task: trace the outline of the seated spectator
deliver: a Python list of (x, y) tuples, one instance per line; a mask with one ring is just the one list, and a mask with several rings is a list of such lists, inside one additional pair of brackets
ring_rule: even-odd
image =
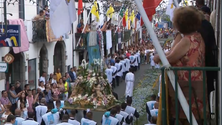
[[(80, 33), (82, 33), (82, 28), (83, 29), (82, 27), (84, 27), (83, 19), (81, 19), (79, 24), (77, 26), (77, 32)], [(81, 32), (80, 32), (80, 31), (81, 31)]]
[(48, 19), (49, 19), (50, 15), (48, 7), (48, 5), (45, 5), (44, 9), (45, 13), (45, 18)]
[(40, 20), (44, 20), (45, 18), (45, 11), (44, 10), (40, 10), (39, 14), (35, 16), (33, 20), (37, 20), (35, 21)]

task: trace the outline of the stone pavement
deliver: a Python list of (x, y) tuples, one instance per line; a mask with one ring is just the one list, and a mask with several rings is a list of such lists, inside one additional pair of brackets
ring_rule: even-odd
[[(150, 69), (150, 65), (146, 64), (142, 64), (140, 67), (140, 70), (137, 70), (136, 74), (135, 72), (135, 80), (134, 87), (136, 87), (139, 82), (142, 82), (140, 81), (144, 78), (144, 74), (148, 71), (146, 70), (150, 70), (153, 71)], [(115, 91), (118, 95), (118, 97), (119, 99), (124, 98), (125, 92), (125, 85), (124, 80), (122, 80), (119, 86), (114, 89), (114, 93)], [(94, 119), (97, 123), (97, 125), (101, 125), (101, 121), (102, 115), (105, 113), (103, 112), (93, 112), (93, 121)], [(79, 111), (78, 115), (77, 116), (77, 120), (79, 120), (80, 119), (82, 115), (82, 111)]]

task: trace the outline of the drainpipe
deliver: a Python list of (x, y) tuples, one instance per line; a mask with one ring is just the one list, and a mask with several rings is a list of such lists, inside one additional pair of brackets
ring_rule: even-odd
[(6, 4), (7, 0), (4, 0), (4, 15), (5, 29), (5, 34), (7, 37), (7, 7), (6, 9), (7, 5)]
[[(220, 107), (219, 112), (219, 123), (222, 124), (222, 85), (220, 84), (219, 83), (221, 83), (222, 75), (221, 71), (220, 69), (219, 76), (219, 82), (218, 81), (219, 88), (219, 102), (220, 100), (219, 105), (219, 109)], [(216, 9), (218, 10), (220, 17), (220, 23), (219, 21), (220, 25), (219, 27), (220, 29), (220, 34), (217, 35), (220, 35), (220, 42), (222, 39), (222, 31), (221, 33), (222, 27), (222, 20), (221, 22), (222, 16), (222, 12), (221, 14), (222, 8), (222, 2), (219, 1), (221, 0), (217, 0), (217, 5), (220, 7)], [(221, 69), (222, 64), (222, 60), (221, 62), (222, 56), (221, 44), (222, 43), (218, 42), (220, 47), (219, 48), (220, 53), (218, 54), (220, 54), (219, 57), (219, 62), (220, 60), (219, 65)]]

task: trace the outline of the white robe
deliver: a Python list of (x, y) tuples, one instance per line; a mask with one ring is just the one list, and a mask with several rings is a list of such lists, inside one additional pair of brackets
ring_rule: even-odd
[(155, 65), (155, 63), (153, 59), (154, 59), (154, 56), (152, 54), (150, 57), (150, 61), (151, 61), (150, 65), (154, 67)]
[(23, 121), (21, 125), (40, 125), (41, 122), (39, 123), (33, 120), (26, 120), (24, 121)]
[(26, 120), (21, 117), (16, 117), (15, 122), (14, 124), (17, 125), (21, 125), (23, 121), (24, 121)]
[(63, 122), (58, 124), (56, 125), (72, 125), (74, 124)]
[(40, 105), (36, 107), (35, 106), (36, 114), (37, 122), (40, 123), (42, 122), (42, 117), (45, 113), (46, 115), (47, 109), (48, 111), (47, 106), (41, 105)]
[(153, 116), (157, 117), (158, 115), (158, 109), (152, 109), (154, 110), (150, 110), (151, 115), (153, 118)]
[(109, 68), (105, 70), (106, 75), (109, 83), (112, 83), (112, 78), (113, 80), (112, 76), (113, 70), (110, 68)]
[(83, 118), (81, 120), (81, 125), (96, 125), (97, 123), (95, 121)]
[(59, 122), (59, 117), (60, 119), (59, 112), (53, 114), (50, 112), (47, 113), (42, 116), (42, 118), (45, 123), (45, 125), (57, 125)]
[(132, 97), (133, 96), (134, 82), (135, 81), (134, 74), (131, 72), (130, 72), (126, 74), (125, 80), (126, 86), (125, 94), (126, 98), (127, 96)]

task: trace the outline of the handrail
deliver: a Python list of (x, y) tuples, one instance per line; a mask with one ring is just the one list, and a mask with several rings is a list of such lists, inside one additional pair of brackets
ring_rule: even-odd
[[(167, 112), (166, 107), (167, 109), (166, 102), (166, 88), (167, 90), (165, 83), (165, 71), (167, 71), (171, 70), (175, 72), (175, 99), (176, 107), (175, 105), (176, 111), (176, 125), (180, 124), (179, 123), (179, 119), (178, 102), (178, 87), (179, 85), (177, 84), (178, 78), (177, 71), (184, 71), (184, 70), (188, 71), (189, 75), (188, 77), (189, 77), (188, 81), (189, 85), (189, 105), (189, 118), (191, 122), (189, 123), (192, 125), (192, 122), (193, 118), (191, 117), (192, 113), (191, 104), (192, 93), (193, 93), (191, 81), (191, 71), (200, 70), (198, 71), (203, 71), (203, 111), (204, 125), (207, 125), (207, 110), (206, 112), (207, 107), (205, 102), (207, 101), (206, 98), (206, 92), (207, 94), (206, 87), (206, 71), (220, 71), (220, 67), (173, 67), (165, 68), (167, 67), (163, 67), (161, 68), (162, 74), (162, 93), (161, 91), (162, 97), (162, 116), (161, 120), (163, 121), (163, 125), (167, 125)], [(195, 93), (194, 94), (195, 96)]]

